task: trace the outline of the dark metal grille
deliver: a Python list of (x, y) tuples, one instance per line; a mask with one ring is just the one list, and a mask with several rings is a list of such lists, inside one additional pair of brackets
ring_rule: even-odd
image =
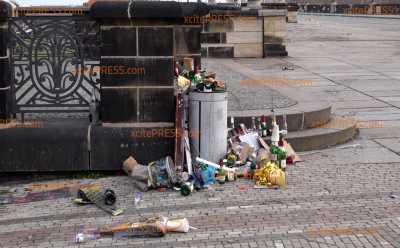
[(86, 112), (93, 92), (98, 93), (100, 76), (99, 69), (100, 60), (99, 51), (99, 25), (94, 21), (85, 17), (39, 17), (34, 17), (19, 17), (10, 19), (9, 23), (11, 59), (14, 78), (13, 91), (15, 95), (15, 112), (19, 113), (30, 112)]

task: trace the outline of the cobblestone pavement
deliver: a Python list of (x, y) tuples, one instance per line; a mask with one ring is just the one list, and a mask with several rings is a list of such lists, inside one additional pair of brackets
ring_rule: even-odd
[[(300, 154), (304, 161), (287, 169), (287, 187), (283, 189), (254, 189), (252, 182), (244, 179), (221, 186), (215, 185), (214, 190), (197, 192), (188, 197), (183, 197), (177, 192), (147, 192), (138, 207), (134, 207), (132, 182), (126, 176), (111, 176), (89, 180), (114, 189), (118, 196), (117, 205), (125, 209), (125, 213), (117, 217), (112, 217), (93, 206), (77, 206), (72, 204), (70, 197), (26, 203), (0, 205), (0, 247), (265, 247), (279, 248), (300, 247), (400, 247), (400, 117), (399, 30), (400, 25), (394, 25), (394, 20), (365, 20), (336, 17), (299, 17), (299, 23), (290, 25), (289, 58), (261, 60), (242, 59), (237, 62), (272, 75), (283, 73), (280, 68), (283, 63), (292, 63), (295, 67), (294, 71), (284, 73), (294, 78), (315, 80), (315, 84), (305, 89), (314, 95), (319, 95), (332, 103), (337, 114), (351, 114), (363, 121), (383, 121), (383, 127), (361, 129), (359, 137), (348, 144), (327, 150), (308, 152)], [(114, 224), (126, 221), (135, 221), (155, 215), (164, 215), (170, 217), (187, 217), (191, 225), (199, 229), (186, 234), (169, 234), (165, 237), (149, 239), (107, 238), (91, 241), (86, 244), (78, 246), (74, 243), (75, 233), (85, 227), (96, 227), (106, 224)], [(3, 176), (0, 180), (0, 194), (4, 195), (7, 191), (20, 192), (31, 182), (48, 180), (41, 177), (14, 180)], [(351, 33), (351, 40), (333, 39)], [(71, 179), (58, 179), (54, 181), (76, 182)]]
[[(143, 218), (159, 215), (171, 217), (187, 217), (191, 225), (199, 229), (186, 234), (169, 234), (163, 238), (144, 239), (140, 238), (133, 239), (124, 238), (118, 239), (104, 238), (86, 243), (83, 247), (273, 247), (400, 247), (400, 156), (390, 151), (378, 143), (360, 138), (356, 140), (349, 146), (305, 154), (302, 156), (304, 161), (287, 169), (287, 188), (278, 190), (270, 189), (254, 189), (251, 181), (244, 179), (221, 186), (216, 184), (212, 191), (208, 190), (197, 192), (188, 197), (183, 197), (177, 192), (147, 192), (138, 207), (134, 206), (132, 184), (129, 178), (124, 176), (110, 176), (95, 180), (87, 180), (115, 189), (118, 196), (118, 206), (124, 208), (125, 212), (122, 216), (112, 217), (93, 206), (75, 206), (69, 197), (28, 203), (0, 205), (0, 247), (78, 247), (74, 242), (75, 233), (85, 227), (96, 227), (107, 224), (128, 221), (137, 221)], [(28, 186), (27, 182), (21, 183), (1, 182), (0, 189), (14, 191)], [(76, 182), (76, 180), (61, 180), (69, 182)]]

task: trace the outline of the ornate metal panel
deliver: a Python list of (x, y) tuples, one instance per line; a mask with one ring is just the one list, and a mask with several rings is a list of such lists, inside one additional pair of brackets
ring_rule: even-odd
[(100, 75), (99, 70), (100, 59), (99, 46), (99, 25), (94, 21), (85, 17), (39, 17), (22, 17), (12, 18), (9, 22), (9, 30), (11, 38), (10, 44), (11, 56), (14, 79), (13, 89), (15, 96), (15, 102), (16, 112), (79, 112), (87, 111), (92, 94), (98, 92)]

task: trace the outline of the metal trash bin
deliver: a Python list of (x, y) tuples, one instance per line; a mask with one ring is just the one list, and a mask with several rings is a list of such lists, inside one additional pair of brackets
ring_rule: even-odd
[(226, 155), (227, 149), (227, 93), (213, 93), (191, 92), (189, 95), (189, 125), (192, 156), (196, 157), (198, 156), (202, 158), (213, 162), (217, 162)]

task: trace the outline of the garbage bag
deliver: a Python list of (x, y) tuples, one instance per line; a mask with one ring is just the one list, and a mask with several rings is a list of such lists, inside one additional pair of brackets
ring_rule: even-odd
[(178, 184), (178, 177), (175, 172), (175, 167), (172, 158), (169, 156), (166, 157), (161, 159), (150, 163), (148, 166), (149, 181), (149, 185), (154, 188), (169, 188), (173, 187)]
[(260, 169), (256, 169), (254, 176), (257, 185), (277, 185), (281, 187), (285, 187), (285, 172), (280, 169), (275, 163), (269, 162), (266, 160), (262, 160), (261, 163)]

